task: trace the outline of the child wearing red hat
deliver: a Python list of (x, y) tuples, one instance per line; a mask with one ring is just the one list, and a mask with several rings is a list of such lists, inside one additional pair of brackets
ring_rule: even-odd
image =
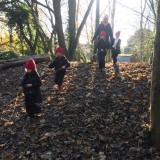
[(98, 40), (97, 47), (98, 53), (97, 54), (98, 58), (98, 62), (100, 71), (105, 71), (105, 59), (107, 47), (106, 42), (106, 35), (107, 35), (105, 31), (103, 29), (100, 33), (100, 39)]
[(116, 37), (114, 40), (114, 45), (112, 46), (113, 48), (112, 47), (112, 52), (113, 66), (116, 66), (117, 60), (118, 53), (119, 54), (121, 54), (121, 50), (120, 47), (121, 43), (121, 39), (119, 38), (120, 36), (120, 31), (118, 31), (118, 33), (117, 31), (115, 35)]
[(66, 75), (66, 70), (69, 66), (70, 68), (70, 64), (66, 57), (65, 57), (63, 48), (59, 47), (56, 50), (57, 57), (56, 55), (56, 57), (53, 61), (49, 66), (49, 68), (55, 68), (56, 73), (55, 74), (55, 78), (54, 82), (58, 85), (57, 92), (62, 92), (63, 90), (62, 86), (64, 77), (65, 73)]
[(40, 113), (41, 112), (41, 108), (35, 103), (40, 103), (42, 102), (41, 91), (40, 93), (41, 80), (39, 75), (37, 71), (35, 61), (33, 59), (29, 59), (24, 66), (25, 70), (26, 73), (25, 73), (23, 78), (20, 84), (19, 90), (21, 91), (23, 90), (25, 96), (25, 100), (26, 112), (27, 112), (29, 117), (32, 118), (33, 118), (36, 113)]

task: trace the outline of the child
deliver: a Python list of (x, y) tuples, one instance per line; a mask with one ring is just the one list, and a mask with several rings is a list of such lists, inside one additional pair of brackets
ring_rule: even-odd
[(106, 32), (105, 31), (101, 31), (100, 34), (100, 39), (98, 41), (97, 45), (98, 55), (97, 53), (98, 57), (98, 62), (100, 71), (105, 71), (105, 59), (107, 46), (106, 43), (106, 39), (105, 41), (106, 37)]
[(112, 52), (113, 66), (116, 66), (117, 62), (117, 58), (118, 54), (121, 54), (121, 48), (120, 50), (121, 41), (119, 37), (120, 37), (120, 31), (119, 31), (115, 34), (116, 38), (114, 40), (114, 45), (111, 47), (113, 47)]
[(92, 43), (96, 38), (97, 40), (97, 36), (99, 41), (100, 37), (101, 31), (103, 31), (107, 34), (105, 35), (106, 47), (107, 49), (111, 49), (110, 48), (113, 44), (113, 34), (111, 26), (109, 22), (108, 21), (109, 18), (108, 15), (105, 15), (102, 22), (99, 24), (95, 32), (94, 36), (92, 40)]
[(32, 118), (33, 118), (36, 113), (40, 113), (41, 112), (41, 108), (35, 103), (40, 103), (42, 102), (41, 91), (40, 93), (41, 80), (37, 71), (35, 61), (33, 59), (29, 59), (26, 63), (24, 67), (25, 67), (25, 72), (26, 72), (20, 84), (19, 90), (21, 91), (23, 90), (25, 97), (25, 101), (26, 111), (29, 117)]
[(70, 64), (67, 59), (64, 55), (64, 53), (63, 48), (59, 47), (56, 50), (57, 56), (54, 60), (49, 66), (49, 68), (55, 68), (56, 73), (55, 74), (55, 80), (54, 80), (57, 85), (58, 85), (57, 92), (62, 92), (63, 90), (62, 86), (65, 73), (66, 73), (66, 69), (71, 66), (70, 65)]

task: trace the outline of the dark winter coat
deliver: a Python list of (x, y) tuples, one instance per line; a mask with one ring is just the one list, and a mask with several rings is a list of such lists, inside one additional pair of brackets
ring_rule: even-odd
[(107, 49), (110, 49), (113, 44), (113, 34), (111, 26), (108, 22), (108, 25), (106, 26), (104, 26), (102, 22), (101, 24), (99, 24), (94, 35), (93, 40), (95, 40), (98, 36), (98, 41), (100, 38), (100, 33), (101, 31), (105, 31), (106, 33), (106, 45)]
[[(61, 57), (56, 57), (53, 62), (49, 65), (49, 68), (55, 68), (56, 72), (55, 74), (55, 78), (54, 82), (59, 85), (62, 85), (65, 73), (66, 73), (66, 70), (69, 66), (70, 68), (70, 63), (69, 62), (65, 56)], [(62, 69), (63, 66), (67, 67), (64, 69)]]
[[(120, 50), (121, 40), (119, 39), (117, 44), (115, 49), (114, 47), (112, 50), (113, 55), (114, 54), (118, 54), (116, 55), (121, 54), (121, 48)], [(115, 39), (114, 40), (115, 42)]]
[[(23, 91), (25, 95), (26, 96), (30, 95), (34, 97), (34, 99), (33, 97), (34, 103), (41, 103), (42, 101), (41, 90), (40, 92), (41, 80), (39, 74), (38, 75), (37, 71), (33, 71), (30, 73), (25, 73), (25, 74), (20, 84), (20, 86), (24, 87), (23, 88)], [(26, 87), (27, 84), (32, 84), (32, 86), (30, 87)]]
[(63, 57), (56, 57), (53, 61), (49, 66), (49, 68), (55, 68), (56, 71), (61, 70), (64, 65), (65, 67), (67, 68), (62, 70), (66, 70), (69, 66), (70, 68), (70, 63), (69, 62), (65, 56), (61, 56)]
[[(97, 43), (97, 48), (98, 52), (104, 52), (106, 53), (107, 46), (106, 45), (106, 41), (102, 39), (99, 39)], [(102, 50), (103, 50), (104, 51), (102, 51)]]

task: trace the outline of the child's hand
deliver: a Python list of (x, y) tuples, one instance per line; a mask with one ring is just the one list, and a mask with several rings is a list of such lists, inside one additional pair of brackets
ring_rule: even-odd
[(22, 91), (23, 89), (24, 88), (20, 86), (19, 89), (19, 91)]
[(27, 84), (26, 87), (32, 87), (32, 84)]
[(67, 66), (62, 66), (62, 69), (65, 69), (66, 67)]

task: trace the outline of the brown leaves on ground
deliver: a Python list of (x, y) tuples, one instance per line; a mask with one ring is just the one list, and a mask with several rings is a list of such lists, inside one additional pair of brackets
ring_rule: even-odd
[(149, 100), (150, 94), (151, 66), (148, 64), (142, 64), (120, 63), (121, 78), (114, 76), (114, 70), (111, 64), (107, 64), (107, 74), (101, 74), (96, 68), (96, 64), (74, 64), (68, 71), (64, 83), (64, 92), (60, 94), (55, 94), (53, 81), (54, 71), (48, 69), (46, 64), (39, 64), (38, 70), (42, 78), (43, 84), (41, 88), (43, 95), (42, 114), (31, 122), (27, 120), (23, 102), (23, 95), (16, 96), (19, 81), (19, 77), (23, 76), (23, 67), (15, 68), (2, 71), (0, 78), (0, 85), (1, 89), (0, 98), (1, 113), (0, 124), (0, 159), (7, 160), (19, 159), (24, 160), (50, 160), (55, 159), (59, 160), (64, 159), (84, 159), (106, 160), (121, 159), (125, 160), (134, 159), (159, 159), (160, 154), (150, 147), (150, 140), (149, 133), (146, 127), (149, 122)]

